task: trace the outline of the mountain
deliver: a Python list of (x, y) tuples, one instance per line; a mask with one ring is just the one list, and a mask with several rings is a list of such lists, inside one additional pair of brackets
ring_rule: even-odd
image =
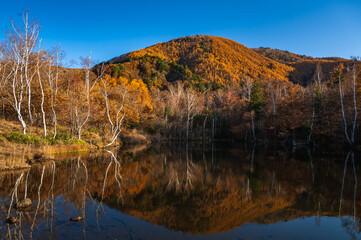
[(275, 49), (261, 47), (259, 48), (253, 48), (252, 50), (268, 58), (283, 64), (285, 64), (293, 68), (294, 70), (290, 72), (289, 79), (290, 80), (295, 83), (298, 83), (304, 86), (308, 84), (312, 79), (316, 71), (317, 65), (319, 65), (322, 73), (323, 80), (326, 81), (331, 77), (330, 72), (338, 65), (342, 63), (346, 65), (351, 63), (353, 61), (337, 57), (330, 57), (316, 58), (308, 56), (302, 55), (297, 54), (286, 51)]
[(268, 58), (261, 55), (239, 43), (225, 38), (209, 36), (198, 35), (196, 36), (184, 37), (158, 44), (111, 59), (108, 63), (115, 64), (122, 64), (118, 69), (125, 70), (126, 74), (144, 79), (148, 82), (161, 81), (187, 80), (196, 84), (206, 84), (210, 82), (227, 87), (232, 86), (239, 86), (242, 80), (245, 76), (262, 79), (275, 79), (286, 80), (293, 68), (284, 64)]
[(315, 60), (315, 58), (309, 56), (301, 55), (277, 49), (265, 48), (266, 47), (261, 47), (259, 48), (252, 48), (252, 50), (266, 57), (281, 63), (288, 65), (301, 62), (308, 60)]
[(350, 61), (339, 58), (315, 58), (282, 51), (277, 49), (261, 48), (251, 49), (237, 42), (226, 38), (203, 35), (198, 35), (194, 36), (183, 37), (163, 43), (159, 43), (141, 50), (131, 52), (109, 60), (107, 63), (111, 64), (112, 74), (125, 77), (141, 79), (148, 85), (152, 85), (160, 87), (164, 86), (168, 82), (172, 82), (178, 80), (182, 80), (191, 85), (197, 87), (200, 91), (209, 88), (214, 90), (220, 88), (237, 87), (241, 85), (244, 78), (249, 77), (263, 81), (274, 80), (286, 81), (287, 80), (305, 85), (311, 80), (315, 72), (317, 64), (321, 64), (324, 74), (325, 79), (329, 77), (329, 72), (341, 62)]

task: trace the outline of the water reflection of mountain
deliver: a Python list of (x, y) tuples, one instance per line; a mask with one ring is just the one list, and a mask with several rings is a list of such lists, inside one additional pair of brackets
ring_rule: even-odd
[[(1, 174), (0, 196), (3, 200), (3, 210), (8, 205), (10, 193), (20, 175), (23, 174), (18, 190), (18, 198), (23, 198), (27, 181), (27, 196), (37, 200), (39, 195), (42, 202), (46, 202), (54, 196), (61, 196), (78, 210), (78, 215), (85, 214), (86, 203), (93, 199), (125, 213), (169, 229), (196, 234), (210, 234), (228, 231), (248, 223), (272, 223), (307, 216), (360, 216), (360, 195), (354, 182), (359, 172), (359, 166), (349, 157), (345, 170), (345, 158), (335, 159), (316, 157), (310, 158), (306, 152), (300, 155), (279, 151), (275, 152), (256, 149), (243, 150), (236, 148), (212, 152), (200, 149), (185, 151), (185, 149), (153, 148), (137, 153), (118, 153), (118, 157), (107, 151), (103, 155), (58, 162), (55, 167), (50, 163), (44, 168), (43, 182), (39, 194), (39, 187), (43, 168), (40, 166), (31, 168), (30, 172), (10, 172)], [(36, 207), (36, 202), (32, 208)]]

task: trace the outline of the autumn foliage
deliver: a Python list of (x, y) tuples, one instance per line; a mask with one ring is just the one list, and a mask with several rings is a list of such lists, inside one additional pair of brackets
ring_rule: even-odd
[[(127, 54), (118, 58), (114, 58), (109, 62), (114, 63), (124, 62), (124, 66), (131, 66), (133, 61), (143, 57), (147, 55), (154, 56), (169, 62), (174, 62), (183, 66), (187, 66), (191, 71), (202, 79), (224, 85), (228, 87), (231, 86), (238, 87), (242, 84), (243, 77), (248, 76), (252, 78), (267, 79), (287, 79), (289, 73), (294, 68), (267, 58), (236, 42), (225, 38), (209, 36), (192, 36), (177, 39), (164, 43), (160, 43), (144, 49)], [(125, 62), (131, 60), (130, 63)]]
[[(344, 142), (344, 135), (354, 135), (358, 128), (360, 94), (359, 79), (359, 61), (334, 58), (313, 58), (278, 50), (262, 48), (252, 50), (236, 42), (225, 38), (200, 35), (180, 38), (129, 53), (96, 65), (90, 55), (81, 59), (82, 69), (69, 69), (61, 66), (62, 53), (58, 47), (53, 50), (42, 50), (38, 34), (38, 25), (24, 24), (10, 31), (0, 49), (0, 97), (3, 118), (9, 121), (20, 121), (25, 135), (28, 125), (42, 127), (44, 138), (56, 139), (58, 129), (75, 138), (84, 138), (92, 143), (96, 140), (111, 144), (120, 136), (136, 129), (157, 137), (158, 141), (165, 139), (177, 141), (228, 139), (262, 142), (282, 140), (294, 145), (301, 141), (309, 144), (317, 142), (327, 143), (329, 138)], [(29, 33), (28, 28), (33, 29), (34, 35), (31, 42), (26, 42), (22, 36)], [(356, 135), (356, 140), (349, 141), (353, 144), (359, 141)]]

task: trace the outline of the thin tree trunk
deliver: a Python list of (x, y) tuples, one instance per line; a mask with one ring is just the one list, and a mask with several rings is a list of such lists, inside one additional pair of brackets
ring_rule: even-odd
[(203, 141), (205, 141), (205, 137), (206, 123), (208, 116), (208, 114), (207, 114), (204, 120), (203, 127)]
[(351, 153), (350, 151), (347, 156), (345, 161), (344, 172), (342, 182), (342, 184), (340, 196), (339, 212), (339, 216), (341, 216), (342, 205), (343, 193), (345, 179), (347, 167), (347, 163), (350, 155)]
[(42, 97), (41, 100), (41, 106), (42, 118), (43, 122), (44, 136), (47, 136), (46, 116), (45, 114), (44, 107), (44, 99), (45, 99), (43, 86), (42, 84), (40, 72), (40, 64), (39, 66), (40, 58), (40, 48), (41, 40), (39, 40), (39, 48), (38, 52), (37, 67), (37, 71), (39, 84), (41, 92)]
[(28, 88), (28, 106), (29, 120), (32, 125), (33, 121), (33, 120), (31, 108), (31, 86), (29, 83)]
[(252, 128), (253, 138), (255, 142), (256, 140), (256, 136), (255, 132), (254, 119), (253, 112), (251, 112), (251, 122)]
[(357, 176), (354, 160), (354, 152), (352, 152), (351, 157), (352, 158), (353, 170), (355, 182), (354, 189), (354, 211), (353, 218), (355, 222), (356, 220), (356, 203), (357, 187)]
[(106, 84), (102, 79), (102, 81), (104, 88), (103, 96), (104, 96), (106, 107), (106, 111), (108, 120), (111, 125), (111, 134), (113, 134), (114, 129), (114, 125), (111, 119), (110, 114), (109, 108), (108, 97), (107, 88)]
[(353, 144), (352, 143), (349, 137), (347, 129), (348, 128), (347, 125), (347, 121), (345, 115), (343, 100), (342, 88), (341, 83), (341, 77), (339, 77), (339, 89), (340, 99), (342, 115), (344, 124), (344, 131), (346, 138), (349, 143), (349, 144)]
[(127, 92), (125, 89), (124, 92), (122, 94), (122, 102), (120, 107), (117, 112), (116, 119), (116, 123), (115, 121), (116, 126), (113, 133), (112, 139), (110, 143), (104, 146), (105, 147), (111, 146), (118, 138), (119, 135), (122, 131), (121, 126), (122, 128), (123, 121), (125, 117), (125, 112), (121, 118), (120, 115), (125, 103), (125, 97), (127, 93)]
[(313, 130), (314, 122), (314, 118), (315, 114), (314, 103), (313, 105), (313, 109), (310, 128), (310, 133), (309, 133), (307, 141), (308, 141), (308, 144), (310, 144)]
[(357, 119), (357, 110), (356, 93), (356, 83), (357, 71), (356, 66), (357, 62), (355, 61), (353, 69), (353, 78), (352, 76), (353, 82), (353, 93), (354, 111), (354, 118), (353, 122), (352, 135), (351, 139), (352, 143), (354, 143), (355, 131)]
[(189, 112), (187, 116), (186, 131), (186, 139), (187, 143), (189, 140), (189, 123), (190, 121), (189, 116)]
[(57, 121), (56, 112), (54, 106), (54, 94), (52, 89), (51, 91), (51, 107), (53, 115), (54, 131), (53, 139), (55, 139), (57, 134)]
[(26, 124), (20, 112), (18, 112), (18, 118), (22, 125), (23, 129), (23, 134), (26, 134)]
[(105, 98), (106, 104), (106, 110), (108, 119), (111, 125), (111, 134), (113, 134), (114, 128), (114, 126), (112, 120), (111, 121), (109, 110), (108, 99), (107, 97)]
[(47, 130), (46, 121), (46, 117), (44, 109), (44, 92), (41, 79), (40, 72), (38, 68), (38, 78), (39, 84), (41, 91), (42, 98), (41, 99), (41, 108), (43, 124), (44, 134), (44, 136), (47, 136)]
[(212, 122), (212, 130), (211, 141), (213, 142), (214, 141), (214, 137), (215, 133), (214, 129), (215, 125), (214, 127), (215, 123), (215, 121), (213, 117)]

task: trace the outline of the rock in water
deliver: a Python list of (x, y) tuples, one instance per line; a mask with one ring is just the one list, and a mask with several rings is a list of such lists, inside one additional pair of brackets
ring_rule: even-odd
[(26, 208), (32, 205), (32, 202), (30, 198), (26, 198), (26, 199), (20, 201), (16, 203), (15, 208), (17, 209)]
[(14, 217), (10, 217), (6, 219), (5, 222), (9, 224), (13, 224), (17, 222), (18, 221), (20, 220)]
[(72, 221), (77, 222), (83, 220), (83, 217), (79, 216), (75, 217), (70, 217), (69, 220)]

